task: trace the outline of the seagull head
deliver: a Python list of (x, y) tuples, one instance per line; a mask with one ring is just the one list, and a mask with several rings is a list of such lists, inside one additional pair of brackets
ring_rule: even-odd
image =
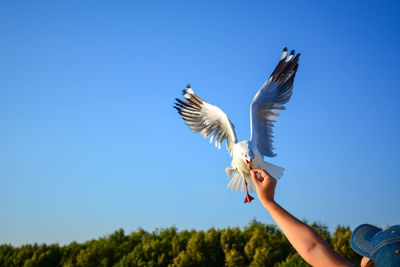
[(243, 154), (244, 160), (246, 163), (248, 169), (251, 170), (252, 170), (252, 161), (254, 157), (254, 153), (249, 147), (247, 151), (246, 149)]
[(242, 141), (234, 145), (235, 146), (233, 152), (233, 160), (236, 167), (243, 173), (248, 173), (248, 171), (252, 169), (252, 165), (257, 152), (257, 148), (253, 145), (251, 141)]

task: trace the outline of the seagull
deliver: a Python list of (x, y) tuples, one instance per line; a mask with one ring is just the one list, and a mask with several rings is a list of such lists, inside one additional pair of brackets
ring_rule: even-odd
[(293, 84), (298, 66), (300, 53), (295, 54), (293, 49), (289, 55), (286, 47), (283, 47), (282, 55), (278, 64), (268, 79), (262, 86), (256, 94), (250, 105), (250, 140), (246, 140), (238, 142), (236, 135), (234, 126), (225, 113), (219, 108), (202, 100), (193, 90), (189, 84), (183, 92), (184, 101), (177, 98), (174, 107), (182, 117), (185, 123), (193, 132), (202, 134), (206, 138), (211, 136), (210, 143), (215, 142), (215, 146), (220, 149), (222, 142), (226, 140), (226, 147), (232, 159), (231, 166), (225, 169), (226, 173), (231, 179), (227, 187), (234, 191), (246, 193), (244, 203), (251, 202), (254, 198), (248, 193), (257, 191), (252, 180), (250, 171), (253, 168), (265, 169), (272, 177), (278, 180), (282, 177), (285, 168), (264, 161), (264, 157), (275, 157), (273, 142), (273, 128), (276, 121), (276, 116), (280, 116), (279, 110), (285, 110), (284, 104), (288, 102), (292, 94)]

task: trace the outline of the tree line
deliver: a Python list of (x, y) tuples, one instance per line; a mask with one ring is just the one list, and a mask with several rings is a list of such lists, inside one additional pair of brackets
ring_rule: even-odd
[[(95, 267), (102, 266), (106, 267), (155, 266), (226, 266), (230, 267), (251, 266), (267, 266), (276, 267), (309, 266), (297, 253), (280, 230), (275, 225), (267, 225), (253, 220), (243, 228), (210, 229), (206, 231), (186, 230), (180, 231), (175, 227), (159, 229), (149, 232), (140, 228), (127, 236), (122, 228), (109, 235), (82, 243), (73, 242), (67, 245), (61, 246), (57, 244), (28, 244), (17, 247), (7, 244), (0, 245), (0, 266), (11, 267), (17, 266), (32, 267), (62, 266), (67, 267)], [(356, 264), (360, 263), (361, 257), (351, 249), (349, 242), (351, 234), (349, 227), (338, 225), (334, 233), (330, 233), (326, 225), (313, 222), (310, 226), (314, 229), (341, 255)]]

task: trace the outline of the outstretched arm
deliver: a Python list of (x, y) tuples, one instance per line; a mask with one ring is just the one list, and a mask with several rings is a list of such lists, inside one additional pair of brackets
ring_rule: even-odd
[[(313, 266), (322, 266), (326, 267), (333, 266), (354, 266), (354, 265), (341, 256), (331, 247), (327, 243), (319, 234), (292, 215), (275, 202), (274, 197), (276, 184), (276, 180), (269, 175), (265, 170), (257, 169), (251, 171), (252, 179), (256, 186), (257, 194), (262, 204), (269, 212), (274, 220), (288, 239), (289, 241), (306, 262)], [(258, 173), (260, 177), (256, 177)]]

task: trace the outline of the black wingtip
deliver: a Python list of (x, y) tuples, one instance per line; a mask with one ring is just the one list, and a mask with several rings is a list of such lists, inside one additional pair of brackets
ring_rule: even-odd
[(298, 61), (301, 54), (299, 53), (297, 54), (296, 55), (293, 59), (292, 61), (294, 62)]
[[(286, 78), (294, 72), (294, 73), (297, 71), (299, 58), (300, 53), (296, 54), (295, 50), (291, 50), (289, 55), (286, 45), (285, 47), (284, 45), (282, 54), (279, 62), (272, 73), (268, 81), (273, 81), (277, 83), (284, 83)], [(294, 78), (294, 75), (291, 76)]]
[(175, 104), (178, 104), (185, 105), (186, 103), (180, 99), (176, 98), (175, 99), (177, 103)]

